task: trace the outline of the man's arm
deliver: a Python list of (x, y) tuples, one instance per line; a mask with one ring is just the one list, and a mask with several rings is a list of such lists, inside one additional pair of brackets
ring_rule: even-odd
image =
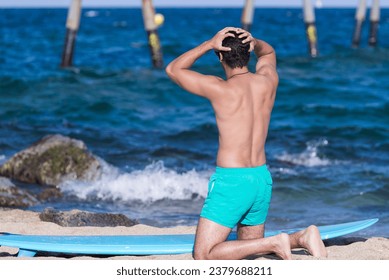
[(257, 58), (256, 69), (256, 74), (264, 75), (271, 79), (274, 83), (278, 84), (278, 75), (276, 69), (276, 54), (274, 48), (269, 44), (264, 41), (255, 38), (254, 39), (250, 33), (244, 30), (239, 30), (240, 38), (247, 38), (241, 42), (245, 43), (250, 42), (250, 51), (254, 51)]
[(266, 72), (269, 70), (276, 72), (276, 56), (275, 51), (272, 46), (267, 43), (264, 41), (256, 39), (253, 40), (255, 40), (254, 47), (254, 52), (258, 59), (256, 66), (256, 72), (262, 74), (260, 73)]
[(166, 71), (169, 77), (180, 86), (189, 92), (211, 99), (213, 94), (217, 94), (220, 89), (220, 84), (223, 80), (219, 77), (208, 75), (204, 75), (190, 69), (193, 63), (210, 50), (219, 50), (228, 51), (231, 49), (222, 46), (222, 41), (229, 36), (234, 36), (230, 33), (226, 33), (233, 28), (225, 28), (217, 33), (211, 40), (205, 42), (183, 54), (174, 60), (166, 67)]

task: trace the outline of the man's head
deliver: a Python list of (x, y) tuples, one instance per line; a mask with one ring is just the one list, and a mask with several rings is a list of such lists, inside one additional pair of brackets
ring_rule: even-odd
[(250, 43), (241, 43), (245, 38), (238, 38), (239, 35), (234, 31), (230, 31), (227, 33), (231, 33), (235, 36), (231, 36), (227, 37), (223, 40), (222, 45), (223, 46), (231, 48), (231, 51), (217, 51), (215, 52), (221, 61), (225, 63), (228, 67), (232, 68), (241, 68), (246, 67), (248, 63), (250, 58), (250, 53), (249, 51), (250, 47)]

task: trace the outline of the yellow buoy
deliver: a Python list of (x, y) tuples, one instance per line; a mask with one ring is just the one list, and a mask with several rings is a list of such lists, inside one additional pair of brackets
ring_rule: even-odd
[(157, 26), (161, 26), (164, 22), (164, 16), (162, 14), (158, 13), (156, 15), (155, 13), (154, 20), (154, 21)]

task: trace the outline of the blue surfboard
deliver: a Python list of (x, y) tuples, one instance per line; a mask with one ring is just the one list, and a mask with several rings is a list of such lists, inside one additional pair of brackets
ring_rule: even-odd
[[(195, 234), (165, 235), (114, 235), (110, 236), (106, 235), (102, 236), (75, 236), (35, 235), (23, 235), (8, 233), (0, 233), (0, 246), (5, 246), (19, 248), (18, 257), (33, 257), (38, 252), (71, 254), (94, 255), (152, 255), (175, 254), (191, 253), (193, 249)], [(372, 225), (378, 221), (378, 219), (371, 219), (333, 225), (320, 226), (318, 227), (323, 240), (341, 236), (361, 230)], [(298, 228), (285, 230), (267, 231), (264, 236), (272, 236), (283, 232), (288, 234), (301, 230)], [(227, 239), (232, 240), (237, 238), (235, 231)]]

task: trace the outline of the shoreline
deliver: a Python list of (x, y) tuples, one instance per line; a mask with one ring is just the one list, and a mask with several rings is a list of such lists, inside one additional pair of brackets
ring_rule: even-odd
[[(120, 226), (116, 227), (63, 227), (54, 223), (41, 221), (37, 212), (16, 209), (6, 210), (0, 210), (0, 232), (5, 232), (22, 234), (59, 235), (122, 235), (131, 234), (148, 235), (171, 234), (195, 234), (196, 226), (181, 226), (169, 228), (160, 228), (140, 224), (129, 227)], [(345, 236), (324, 241), (328, 252), (328, 258), (316, 258), (309, 255), (302, 249), (296, 249), (292, 251), (292, 256), (293, 260), (389, 260), (389, 238), (383, 237), (373, 237), (367, 238)], [(127, 260), (125, 259), (140, 260), (193, 260), (192, 254), (166, 255), (132, 256), (77, 256), (58, 254), (51, 254), (41, 253), (32, 259), (46, 260), (51, 259), (106, 259)], [(15, 258), (19, 249), (2, 246), (0, 249), (0, 260), (9, 259), (27, 259), (25, 258)], [(274, 255), (261, 255), (248, 258), (262, 260), (271, 259), (275, 260), (279, 259)]]

